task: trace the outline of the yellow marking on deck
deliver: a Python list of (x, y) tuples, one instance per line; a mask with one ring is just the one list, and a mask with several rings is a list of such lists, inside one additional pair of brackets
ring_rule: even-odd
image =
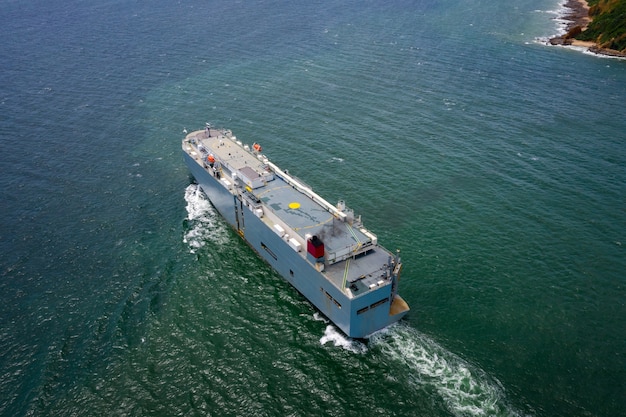
[(343, 278), (342, 289), (345, 289), (346, 287), (346, 283), (349, 269), (350, 259), (349, 257), (346, 261), (344, 273)]
[(296, 231), (308, 229), (318, 227), (323, 225), (333, 220), (333, 218), (335, 217), (331, 216), (329, 218), (321, 222), (305, 226), (301, 227), (294, 227), (293, 230)]
[(346, 224), (347, 227), (349, 231), (357, 243), (357, 245), (353, 252), (355, 252), (359, 250), (362, 245), (362, 243), (353, 229), (349, 224)]
[(260, 191), (257, 195), (259, 197), (267, 193), (279, 190), (282, 188), (290, 188), (292, 187), (288, 185), (284, 185), (284, 186), (275, 187), (268, 189)]
[(296, 202), (292, 202), (289, 204), (289, 208), (292, 209), (297, 209), (301, 207), (300, 203)]

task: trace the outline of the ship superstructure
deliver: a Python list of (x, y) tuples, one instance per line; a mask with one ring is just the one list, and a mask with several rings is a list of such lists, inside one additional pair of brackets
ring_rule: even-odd
[(202, 189), (217, 210), (236, 231), (276, 270), (342, 331), (350, 337), (364, 338), (400, 319), (409, 311), (408, 304), (396, 293), (402, 265), (399, 254), (393, 254), (378, 244), (377, 237), (363, 226), (359, 217), (340, 200), (337, 205), (330, 204), (303, 182), (279, 168), (264, 155), (259, 144), (244, 144), (229, 130), (212, 128), (207, 125), (205, 129), (188, 133), (182, 144), (185, 162)]

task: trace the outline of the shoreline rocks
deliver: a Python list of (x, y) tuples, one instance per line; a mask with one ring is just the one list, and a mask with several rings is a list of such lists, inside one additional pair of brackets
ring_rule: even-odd
[(610, 49), (603, 48), (592, 42), (580, 41), (574, 38), (587, 28), (592, 19), (589, 16), (589, 7), (586, 0), (569, 0), (563, 5), (569, 11), (561, 18), (569, 23), (566, 24), (566, 33), (549, 39), (548, 41), (550, 45), (586, 47), (592, 53), (614, 57), (626, 58), (626, 53)]

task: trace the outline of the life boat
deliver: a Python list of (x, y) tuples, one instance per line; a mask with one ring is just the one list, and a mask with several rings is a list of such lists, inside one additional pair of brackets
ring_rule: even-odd
[(215, 159), (213, 155), (211, 154), (210, 153), (207, 157), (207, 161), (212, 167), (215, 162)]
[(256, 143), (254, 143), (253, 146), (254, 151), (257, 152), (261, 152), (262, 150), (262, 148), (260, 144)]

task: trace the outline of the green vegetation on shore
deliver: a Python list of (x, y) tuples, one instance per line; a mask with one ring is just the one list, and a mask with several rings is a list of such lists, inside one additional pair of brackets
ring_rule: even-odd
[(576, 39), (583, 41), (591, 41), (597, 44), (601, 48), (614, 50), (622, 52), (626, 52), (626, 0), (588, 0), (589, 8), (589, 16), (592, 20), (586, 29), (575, 36)]

